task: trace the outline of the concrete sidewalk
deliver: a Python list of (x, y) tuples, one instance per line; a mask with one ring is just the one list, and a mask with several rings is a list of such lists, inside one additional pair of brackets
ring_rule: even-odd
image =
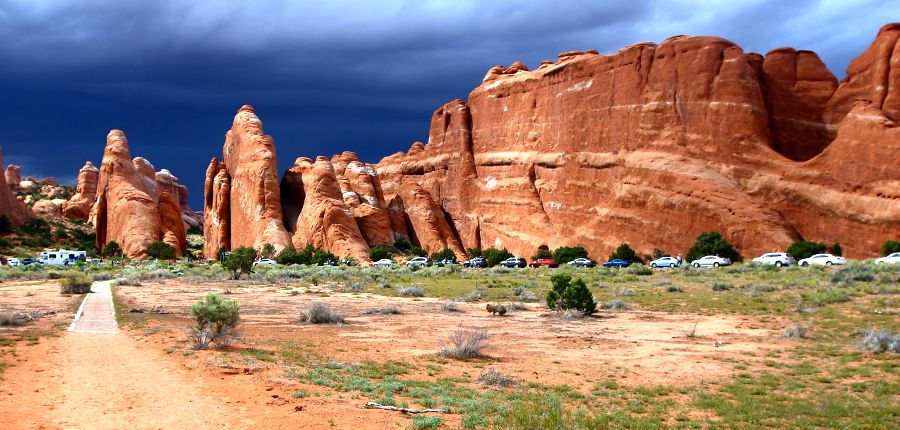
[(112, 299), (111, 286), (111, 281), (95, 282), (91, 289), (92, 291), (86, 295), (75, 317), (68, 330), (73, 332), (94, 333), (118, 333), (118, 328)]

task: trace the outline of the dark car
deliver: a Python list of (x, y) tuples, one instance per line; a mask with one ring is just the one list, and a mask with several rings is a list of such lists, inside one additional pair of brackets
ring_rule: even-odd
[(596, 262), (590, 259), (586, 258), (578, 258), (567, 263), (567, 264), (574, 267), (592, 268), (596, 266)]
[(499, 263), (502, 266), (508, 268), (523, 268), (527, 266), (527, 263), (525, 259), (520, 257), (511, 257)]
[(440, 260), (434, 264), (438, 267), (443, 267), (458, 264), (455, 258), (449, 258), (448, 259)]
[(486, 260), (482, 257), (475, 257), (471, 259), (464, 262), (463, 266), (467, 268), (487, 268), (488, 266)]
[(33, 258), (26, 258), (21, 260), (21, 265), (26, 266), (24, 265), (39, 264), (44, 264), (41, 261)]
[(541, 258), (530, 262), (529, 266), (533, 268), (545, 267), (556, 268), (558, 267), (558, 263), (551, 259), (545, 258)]
[(603, 263), (603, 267), (616, 268), (620, 268), (627, 267), (631, 265), (631, 262), (625, 260), (619, 259), (614, 259)]

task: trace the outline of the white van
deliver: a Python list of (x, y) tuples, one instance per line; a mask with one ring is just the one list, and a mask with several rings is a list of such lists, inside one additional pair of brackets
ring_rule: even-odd
[(74, 251), (61, 249), (57, 251), (49, 251), (41, 252), (41, 256), (40, 261), (47, 266), (67, 266), (78, 261), (82, 261), (86, 259), (86, 251)]

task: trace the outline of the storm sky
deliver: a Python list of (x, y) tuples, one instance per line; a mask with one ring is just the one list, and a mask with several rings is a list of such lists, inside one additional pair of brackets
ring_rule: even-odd
[(467, 96), (491, 66), (522, 61), (532, 68), (564, 51), (594, 49), (606, 54), (640, 41), (659, 42), (674, 34), (723, 36), (749, 51), (763, 53), (785, 46), (816, 51), (838, 78), (843, 78), (848, 63), (871, 43), (881, 25), (900, 20), (900, 2), (877, 0), (841, 1), (732, 0), (722, 1), (463, 1), (226, 1), (202, 0), (104, 1), (0, 0), (0, 139), (4, 162), (22, 165), (23, 176), (52, 176), (71, 184), (86, 159), (99, 165), (108, 131), (113, 128), (125, 130), (133, 156), (144, 156), (158, 169), (168, 168), (190, 188), (192, 208), (201, 210), (203, 174), (211, 156), (220, 156), (226, 130), (240, 105), (253, 104), (267, 131), (275, 140), (282, 170), (300, 156), (330, 155), (345, 150), (356, 151), (364, 161), (374, 162), (417, 141), (426, 141), (431, 113), (446, 101)]

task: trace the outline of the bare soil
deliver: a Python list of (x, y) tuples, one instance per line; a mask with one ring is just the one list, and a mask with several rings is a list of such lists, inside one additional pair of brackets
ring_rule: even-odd
[[(441, 344), (457, 327), (486, 328), (492, 334), (486, 360), (446, 363), (443, 376), (476, 376), (488, 365), (518, 379), (550, 385), (566, 384), (586, 393), (595, 385), (586, 381), (614, 380), (625, 386), (694, 385), (724, 379), (732, 374), (734, 359), (762, 361), (768, 350), (788, 349), (789, 343), (751, 317), (689, 315), (633, 311), (600, 313), (597, 317), (565, 322), (535, 304), (501, 317), (487, 314), (484, 303), (460, 303), (463, 313), (442, 313), (441, 300), (400, 298), (335, 292), (323, 287), (296, 290), (265, 285), (232, 287), (226, 297), (238, 300), (242, 310), (242, 340), (226, 351), (189, 351), (183, 341), (183, 330), (189, 323), (187, 307), (208, 292), (225, 293), (225, 287), (213, 285), (189, 285), (173, 280), (136, 287), (117, 287), (121, 300), (134, 309), (157, 309), (165, 314), (147, 316), (139, 325), (125, 325), (119, 334), (63, 333), (57, 337), (42, 338), (36, 346), (19, 342), (5, 349), (0, 361), (11, 364), (0, 382), (0, 409), (7, 412), (0, 428), (326, 428), (388, 429), (409, 427), (409, 419), (398, 412), (364, 409), (366, 399), (324, 394), (322, 387), (306, 386), (285, 377), (283, 365), (249, 358), (249, 348), (277, 351), (287, 343), (300, 344), (319, 360), (368, 361), (400, 360), (416, 364), (433, 359)], [(0, 284), (3, 307), (55, 306), (62, 318), (75, 314), (70, 298), (59, 295), (56, 284), (39, 283)], [(324, 301), (347, 316), (349, 325), (320, 326), (297, 323), (298, 316), (311, 301)], [(401, 315), (364, 315), (364, 310), (394, 305), (400, 309)], [(687, 338), (683, 330), (697, 322), (697, 338)], [(290, 394), (302, 388), (313, 396), (295, 399)]]

